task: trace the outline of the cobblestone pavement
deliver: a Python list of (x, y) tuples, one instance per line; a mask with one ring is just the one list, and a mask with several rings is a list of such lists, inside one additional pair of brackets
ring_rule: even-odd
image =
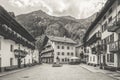
[(44, 64), (39, 66), (38, 66), (22, 71), (12, 74), (1, 77), (0, 76), (0, 80), (117, 80), (113, 78), (106, 75), (102, 73), (100, 73), (92, 72), (84, 68), (79, 65), (64, 65), (61, 67), (52, 67), (52, 65)]

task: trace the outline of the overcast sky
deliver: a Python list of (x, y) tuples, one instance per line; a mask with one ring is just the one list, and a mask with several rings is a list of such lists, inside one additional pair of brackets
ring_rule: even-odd
[(99, 11), (103, 5), (103, 2), (104, 4), (106, 0), (0, 0), (0, 5), (2, 5), (6, 10), (11, 12), (12, 10), (15, 14), (16, 15), (23, 14), (38, 10), (42, 10), (46, 12), (47, 14), (55, 16), (70, 16), (74, 17), (78, 19), (82, 18), (86, 18), (90, 16), (94, 13)]

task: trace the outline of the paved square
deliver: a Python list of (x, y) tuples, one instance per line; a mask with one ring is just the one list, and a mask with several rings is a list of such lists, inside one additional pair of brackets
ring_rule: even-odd
[(42, 65), (36, 66), (32, 68), (19, 72), (12, 74), (6, 76), (0, 77), (0, 80), (117, 80), (113, 78), (101, 73), (99, 73), (88, 71), (88, 70), (81, 67), (79, 66), (81, 65), (64, 65), (61, 67), (51, 67), (53, 66), (48, 64), (44, 64)]

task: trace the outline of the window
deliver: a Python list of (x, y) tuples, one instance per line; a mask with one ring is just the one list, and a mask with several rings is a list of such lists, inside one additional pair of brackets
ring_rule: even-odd
[(13, 45), (10, 45), (10, 51), (13, 52)]
[(62, 55), (64, 55), (64, 52), (62, 52)]
[(104, 16), (103, 19), (104, 21), (106, 18), (106, 16)]
[(102, 44), (107, 44), (106, 39), (106, 38), (102, 40)]
[(120, 10), (118, 13), (118, 17), (120, 14)]
[(102, 26), (102, 32), (104, 32), (107, 28), (107, 20)]
[(104, 32), (104, 26), (102, 24), (102, 32)]
[(109, 36), (104, 39), (106, 39), (106, 43), (109, 44), (110, 40), (109, 41)]
[(58, 52), (58, 55), (60, 55), (60, 52)]
[(58, 49), (60, 49), (60, 46), (57, 46)]
[(110, 54), (110, 62), (114, 62), (114, 54), (112, 54), (114, 53)]
[(68, 58), (68, 63), (70, 61)]
[(62, 59), (62, 62), (64, 62), (64, 59)]
[(66, 54), (69, 55), (69, 52)]
[(113, 34), (111, 35), (110, 36), (110, 42), (114, 42), (114, 34)]
[(107, 62), (111, 62), (109, 61), (110, 59), (109, 58), (109, 54), (107, 54)]
[(71, 59), (71, 62), (73, 62), (73, 59)]
[(67, 48), (69, 51), (69, 46)]
[(113, 21), (112, 20), (112, 15), (109, 19), (109, 22)]
[(112, 54), (107, 54), (107, 62), (114, 62), (114, 53), (110, 53)]
[(113, 13), (112, 12), (112, 7), (109, 11), (109, 14)]
[(64, 46), (62, 46), (62, 49), (64, 49)]
[(1, 36), (0, 38), (0, 51), (1, 49)]
[(14, 65), (13, 64), (13, 58), (10, 58), (10, 66)]
[(73, 52), (71, 54), (73, 57)]
[(120, 32), (118, 35), (119, 40), (118, 38), (119, 41), (120, 39)]

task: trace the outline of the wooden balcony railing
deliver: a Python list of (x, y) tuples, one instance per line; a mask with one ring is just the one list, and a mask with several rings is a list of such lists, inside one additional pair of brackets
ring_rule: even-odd
[(55, 50), (52, 48), (48, 48), (44, 50), (40, 53), (44, 53), (53, 52)]
[(15, 56), (15, 57), (22, 58), (23, 58), (29, 53), (23, 50), (16, 49), (14, 50)]
[(93, 43), (96, 42), (96, 41), (101, 39), (101, 32), (96, 32), (87, 42), (88, 46), (89, 45)]
[(27, 46), (28, 48), (35, 49), (35, 46), (29, 43), (29, 41), (25, 41), (22, 37), (18, 36), (16, 32), (15, 32), (9, 28), (8, 29), (7, 25), (0, 25), (0, 35), (4, 36), (5, 39), (10, 39), (14, 41), (19, 44), (22, 44), (23, 46)]
[(108, 31), (111, 32), (116, 32), (116, 30), (120, 28), (120, 15), (119, 15), (115, 17), (114, 17), (110, 23), (108, 23), (108, 27), (107, 25), (108, 28)]

